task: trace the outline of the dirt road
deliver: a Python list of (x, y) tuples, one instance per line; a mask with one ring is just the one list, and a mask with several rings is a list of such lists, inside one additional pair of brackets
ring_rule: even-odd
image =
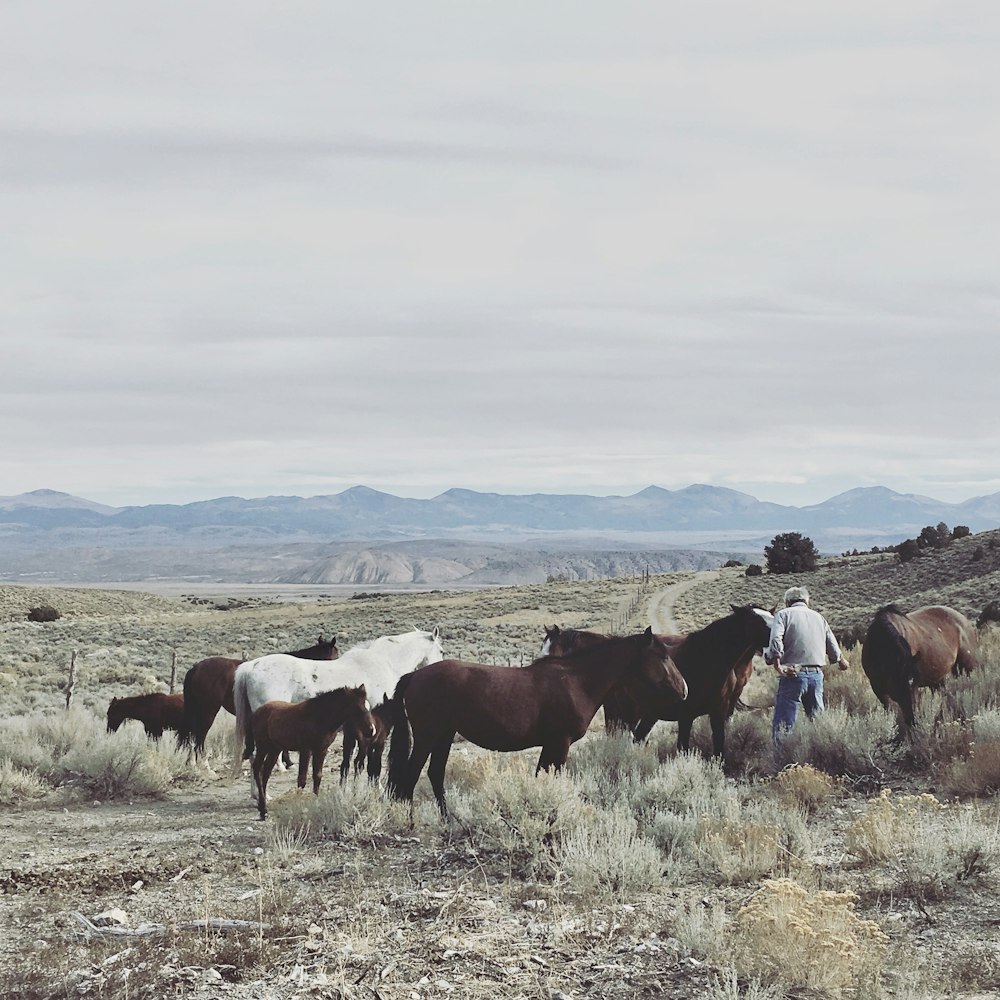
[(676, 600), (681, 594), (703, 583), (717, 579), (720, 575), (718, 571), (702, 571), (696, 573), (690, 578), (657, 591), (648, 600), (648, 620), (657, 634), (677, 634), (686, 630), (677, 623), (673, 613)]

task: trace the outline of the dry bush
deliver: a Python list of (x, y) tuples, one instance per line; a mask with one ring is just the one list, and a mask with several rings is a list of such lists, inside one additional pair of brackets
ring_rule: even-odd
[(775, 752), (775, 762), (780, 768), (794, 762), (806, 763), (829, 774), (881, 782), (892, 761), (892, 750), (897, 733), (895, 720), (886, 713), (851, 715), (842, 708), (834, 706), (817, 715), (811, 722), (803, 717), (797, 721), (794, 729)]
[(476, 756), (455, 769), (455, 776), (462, 779), (447, 791), (451, 818), (462, 833), (477, 849), (498, 854), (506, 860), (512, 869), (531, 876), (552, 872), (554, 853), (559, 842), (572, 830), (592, 820), (598, 810), (583, 801), (573, 782), (564, 776), (542, 773), (535, 777), (527, 760), (496, 754)]
[(877, 797), (868, 801), (864, 813), (852, 822), (845, 833), (845, 848), (864, 863), (878, 863), (891, 860), (913, 849), (915, 843), (926, 831), (926, 820), (929, 815), (935, 815), (946, 807), (931, 794), (894, 796), (890, 789), (886, 789)]
[(43, 798), (49, 790), (41, 779), (31, 771), (15, 766), (9, 758), (0, 759), (0, 806), (13, 806), (22, 804), (26, 802)]
[(362, 778), (339, 783), (330, 776), (317, 796), (309, 790), (293, 789), (269, 803), (268, 810), (272, 822), (267, 835), (272, 846), (287, 849), (295, 844), (303, 845), (326, 839), (369, 840), (387, 835), (403, 833), (409, 829), (410, 810), (407, 804), (391, 800), (380, 787)]
[(834, 778), (808, 764), (801, 765), (795, 764), (783, 769), (769, 784), (770, 791), (784, 804), (804, 811), (808, 814), (814, 814), (838, 792), (838, 784)]
[(697, 835), (697, 854), (704, 869), (720, 884), (743, 884), (757, 880), (765, 875), (774, 873), (778, 866), (783, 836), (783, 829), (776, 824), (751, 822), (741, 817), (736, 820), (704, 818), (699, 824)]
[(848, 892), (810, 892), (790, 879), (766, 880), (737, 914), (734, 932), (735, 965), (745, 974), (789, 987), (806, 987), (834, 997), (860, 990), (870, 994), (877, 990), (888, 945), (888, 938), (875, 922), (862, 919), (855, 912), (855, 895)]
[(187, 754), (179, 752), (168, 739), (158, 745), (149, 741), (141, 728), (123, 728), (113, 734), (106, 733), (106, 722), (86, 711), (74, 709), (53, 714), (41, 714), (5, 721), (0, 726), (0, 757), (9, 760), (13, 767), (33, 773), (37, 779), (51, 788), (59, 788), (72, 796), (106, 799), (134, 796), (162, 797), (171, 786), (201, 782), (201, 777), (190, 765)]
[(750, 978), (741, 986), (736, 968), (730, 965), (725, 968), (720, 975), (715, 976), (705, 1000), (785, 1000), (787, 992), (777, 984), (766, 984), (756, 977)]
[(557, 869), (568, 875), (574, 888), (582, 892), (605, 891), (617, 896), (653, 889), (662, 883), (664, 867), (663, 859), (655, 844), (640, 835), (635, 817), (619, 806), (609, 811), (598, 811), (562, 834), (555, 855)]
[(973, 742), (973, 727), (954, 717), (946, 702), (945, 694), (938, 691), (923, 691), (915, 704), (914, 715), (915, 725), (907, 732), (899, 762), (905, 769), (923, 773), (941, 770), (954, 762), (969, 757)]
[(870, 800), (864, 813), (851, 824), (845, 834), (845, 847), (865, 864), (880, 865), (881, 874), (892, 879), (894, 891), (901, 895), (922, 900), (943, 899), (962, 882), (992, 881), (1000, 864), (1000, 830), (996, 815), (972, 808), (947, 807), (927, 793), (894, 797), (886, 790), (879, 798)]
[(939, 786), (946, 793), (962, 797), (994, 795), (1000, 788), (1000, 712), (994, 710), (984, 712), (972, 719), (972, 741), (967, 753), (963, 756), (957, 757), (940, 768), (937, 774)]

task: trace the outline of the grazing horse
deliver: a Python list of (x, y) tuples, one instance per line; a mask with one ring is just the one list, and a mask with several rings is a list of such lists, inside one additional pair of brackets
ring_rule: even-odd
[[(197, 662), (188, 670), (184, 679), (184, 720), (177, 737), (179, 747), (193, 748), (196, 758), (204, 753), (207, 734), (222, 707), (235, 716), (233, 697), (233, 680), (237, 669), (244, 660), (215, 656)], [(287, 654), (305, 659), (331, 660), (339, 657), (335, 635), (326, 641), (321, 633), (316, 645)], [(253, 753), (252, 737), (248, 737), (245, 756), (250, 757)]]
[[(327, 690), (347, 686), (365, 685), (374, 710), (390, 699), (400, 676), (444, 658), (437, 628), (431, 632), (415, 630), (397, 635), (386, 636), (348, 650), (335, 661), (327, 663), (307, 661), (283, 654), (273, 654), (243, 663), (237, 670), (234, 680), (234, 700), (236, 719), (237, 739), (242, 740), (248, 730), (251, 716), (265, 702), (274, 700), (298, 702)], [(256, 798), (256, 785), (252, 782), (251, 792)]]
[[(714, 755), (723, 758), (725, 747), (725, 728), (752, 673), (752, 659), (768, 645), (773, 613), (753, 606), (734, 607), (730, 614), (697, 631), (678, 636), (662, 636), (678, 669), (688, 684), (689, 696), (681, 705), (665, 699), (639, 681), (629, 680), (611, 693), (604, 703), (607, 731), (631, 730), (636, 741), (643, 741), (658, 720), (678, 722), (677, 749), (688, 752), (694, 719), (704, 715), (710, 716)], [(600, 634), (556, 627), (547, 630), (543, 647), (555, 651), (568, 650), (598, 639)]]
[(164, 729), (179, 730), (183, 724), (184, 712), (184, 699), (182, 694), (149, 693), (140, 695), (120, 698), (113, 698), (107, 710), (107, 732), (116, 732), (123, 722), (128, 719), (138, 720), (143, 724), (147, 736), (157, 740), (162, 736)]
[(414, 787), (429, 757), (428, 775), (442, 815), (448, 815), (443, 786), (446, 764), (456, 733), (486, 749), (508, 752), (541, 746), (536, 772), (553, 766), (558, 773), (567, 759), (569, 747), (583, 736), (609, 691), (629, 677), (645, 677), (650, 688), (662, 689), (665, 697), (679, 701), (687, 696), (687, 686), (670, 659), (666, 645), (648, 630), (642, 634), (595, 643), (565, 657), (545, 657), (521, 668), (514, 668), (444, 660), (401, 678), (393, 699), (394, 714), (389, 756), (389, 788), (396, 798), (412, 800)]
[(252, 770), (256, 787), (260, 819), (264, 820), (267, 813), (267, 784), (280, 752), (299, 751), (298, 788), (304, 789), (311, 759), (314, 795), (319, 792), (325, 756), (339, 729), (352, 730), (360, 739), (370, 738), (375, 734), (365, 685), (353, 688), (339, 688), (327, 691), (301, 702), (269, 701), (255, 711), (251, 721), (256, 747)]
[(878, 610), (865, 636), (862, 651), (862, 666), (879, 701), (888, 711), (890, 699), (899, 706), (905, 726), (910, 729), (914, 723), (914, 688), (940, 688), (948, 674), (968, 673), (979, 665), (976, 655), (978, 634), (970, 620), (952, 608), (938, 605), (923, 607), (907, 614), (893, 604)]

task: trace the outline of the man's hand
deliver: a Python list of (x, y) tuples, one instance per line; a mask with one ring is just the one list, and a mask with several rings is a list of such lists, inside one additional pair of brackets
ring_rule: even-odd
[(839, 669), (842, 671), (847, 670), (850, 666), (849, 661), (843, 656), (841, 656), (838, 662)]

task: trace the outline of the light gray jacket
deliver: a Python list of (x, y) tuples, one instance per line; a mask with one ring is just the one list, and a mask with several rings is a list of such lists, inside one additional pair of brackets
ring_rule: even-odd
[(783, 666), (822, 666), (827, 662), (838, 662), (841, 658), (841, 650), (828, 624), (822, 615), (803, 602), (797, 602), (788, 607), (777, 610), (771, 628), (769, 648), (765, 651), (765, 660), (772, 665), (777, 658)]

